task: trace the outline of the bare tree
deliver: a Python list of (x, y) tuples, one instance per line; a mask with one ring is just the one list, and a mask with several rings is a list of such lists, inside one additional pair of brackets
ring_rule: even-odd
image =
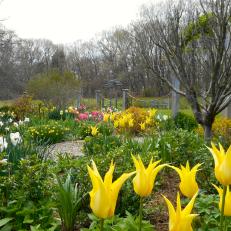
[[(180, 1), (177, 5), (171, 4), (165, 12), (157, 15), (151, 8), (144, 10), (144, 18), (143, 25), (146, 31), (146, 37), (151, 45), (147, 51), (143, 50), (143, 55), (149, 68), (157, 75), (161, 78), (174, 90), (186, 97), (191, 106), (196, 119), (203, 127), (205, 132), (205, 139), (210, 139), (212, 135), (211, 130), (215, 117), (231, 102), (231, 45), (230, 41), (231, 25), (230, 21), (231, 11), (231, 0), (208, 0), (198, 1)], [(173, 74), (178, 79), (182, 85), (180, 90), (175, 89), (170, 78)], [(137, 41), (145, 48), (142, 38)]]

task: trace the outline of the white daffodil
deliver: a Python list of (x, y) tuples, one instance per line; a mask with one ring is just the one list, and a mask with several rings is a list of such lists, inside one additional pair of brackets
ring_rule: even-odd
[(169, 118), (168, 115), (163, 115), (163, 120), (165, 120), (165, 121)]
[(10, 117), (8, 120), (9, 123), (12, 123), (13, 121), (12, 117), (11, 119)]
[(25, 123), (30, 122), (30, 119), (27, 117), (25, 117), (24, 121)]
[(5, 127), (5, 130), (8, 131), (10, 130), (9, 127)]
[(14, 127), (18, 128), (19, 124), (15, 122), (14, 121), (13, 126), (16, 126)]
[(4, 159), (0, 160), (0, 165), (6, 165), (7, 163), (7, 159)]
[(1, 136), (0, 137), (0, 152), (1, 152), (5, 151), (3, 150), (7, 148), (8, 144), (6, 141), (6, 139)]
[(0, 122), (0, 126), (1, 128), (4, 124), (1, 120)]
[(24, 124), (24, 122), (20, 120), (19, 119), (18, 123), (20, 126)]
[(10, 133), (10, 138), (11, 142), (15, 147), (18, 143), (19, 145), (22, 141), (22, 139), (19, 132), (15, 132), (17, 133)]

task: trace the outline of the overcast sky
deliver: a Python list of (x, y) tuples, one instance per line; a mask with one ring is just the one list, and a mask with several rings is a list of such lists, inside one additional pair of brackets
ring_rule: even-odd
[(161, 0), (3, 0), (0, 6), (0, 18), (6, 19), (2, 23), (9, 29), (13, 29), (20, 38), (44, 38), (52, 40), (55, 43), (70, 43), (80, 39), (83, 40), (89, 40), (104, 30), (107, 30), (115, 26), (120, 25), (125, 26), (138, 17), (139, 7), (144, 4), (154, 3)]

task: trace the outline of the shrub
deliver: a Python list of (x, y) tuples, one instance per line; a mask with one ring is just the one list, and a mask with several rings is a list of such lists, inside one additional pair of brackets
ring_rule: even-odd
[(190, 131), (191, 131), (197, 128), (198, 126), (198, 124), (194, 117), (183, 113), (179, 112), (174, 119), (175, 123), (178, 129), (179, 128), (184, 129)]
[(28, 82), (28, 89), (29, 93), (35, 97), (37, 99), (39, 99), (45, 101), (51, 102), (55, 105), (56, 105), (60, 108), (64, 108), (67, 104), (71, 98), (75, 97), (77, 91), (79, 87), (79, 81), (76, 77), (72, 72), (65, 71), (62, 73), (55, 69), (54, 69), (46, 73), (40, 74), (36, 76)]
[(117, 112), (109, 114), (105, 114), (104, 117), (104, 121), (107, 121), (107, 116), (110, 120), (110, 122), (112, 122), (119, 133), (138, 133), (142, 131), (143, 132), (147, 131), (148, 128), (155, 126), (155, 117), (156, 110), (154, 109), (147, 110), (142, 108), (134, 107), (130, 107), (130, 108), (123, 112), (117, 113)]
[(90, 155), (107, 154), (107, 152), (121, 145), (121, 142), (119, 138), (115, 136), (109, 136), (101, 134), (98, 134), (100, 135), (94, 137), (88, 136), (85, 139), (83, 150), (85, 154)]
[(47, 124), (40, 125), (36, 125), (32, 127), (29, 127), (28, 131), (28, 135), (32, 140), (42, 142), (40, 141), (47, 143), (52, 144), (50, 143), (55, 143), (59, 142), (63, 140), (66, 134), (69, 130), (69, 128), (65, 128), (60, 124), (57, 122), (52, 122), (52, 121)]

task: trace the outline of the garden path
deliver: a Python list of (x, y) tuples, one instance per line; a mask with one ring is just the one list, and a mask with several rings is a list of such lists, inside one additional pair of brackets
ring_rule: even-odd
[(84, 155), (82, 150), (84, 143), (84, 141), (82, 140), (78, 140), (76, 141), (68, 141), (60, 143), (57, 143), (50, 146), (50, 151), (52, 155), (56, 155), (58, 153), (63, 154), (67, 153), (72, 155), (75, 156), (82, 156)]

